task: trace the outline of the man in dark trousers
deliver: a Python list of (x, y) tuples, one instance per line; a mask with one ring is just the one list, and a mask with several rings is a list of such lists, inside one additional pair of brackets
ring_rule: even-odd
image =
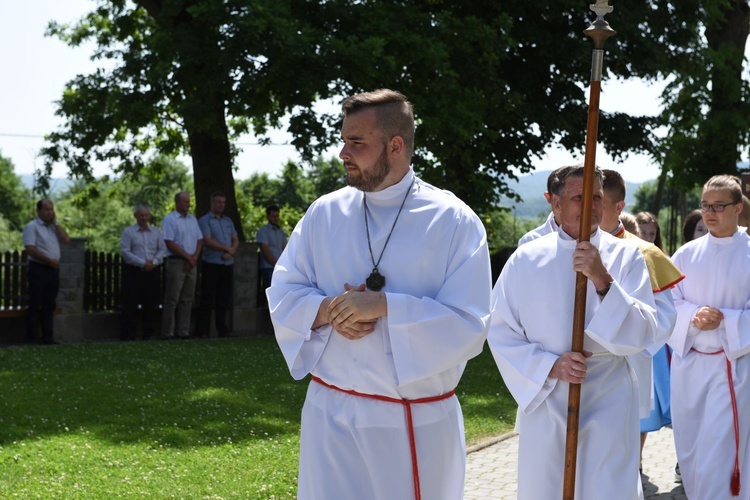
[(121, 328), (120, 339), (124, 341), (136, 341), (136, 324), (138, 304), (142, 306), (142, 338), (146, 340), (151, 338), (153, 331), (153, 314), (158, 303), (160, 284), (159, 268), (165, 257), (166, 247), (160, 231), (157, 227), (148, 224), (151, 218), (151, 212), (149, 206), (141, 204), (134, 207), (134, 215), (137, 223), (124, 229), (121, 239), (121, 251), (123, 262)]
[(53, 327), (53, 316), (56, 305), (56, 299), (59, 289), (59, 281), (61, 249), (59, 245), (68, 243), (70, 238), (65, 229), (57, 224), (53, 201), (44, 198), (37, 203), (37, 217), (24, 227), (23, 234), (23, 241), (28, 257), (29, 306), (27, 313), (26, 343), (35, 343), (40, 326), (42, 333), (41, 344), (59, 344), (54, 338)]
[(219, 337), (234, 337), (227, 323), (226, 318), (232, 296), (232, 291), (234, 260), (239, 244), (237, 232), (233, 223), (228, 217), (223, 215), (226, 204), (226, 196), (221, 192), (214, 192), (211, 196), (209, 212), (199, 219), (199, 226), (202, 232), (204, 245), (202, 255), (201, 298), (196, 334), (202, 338), (209, 338), (211, 313), (214, 309), (216, 329)]

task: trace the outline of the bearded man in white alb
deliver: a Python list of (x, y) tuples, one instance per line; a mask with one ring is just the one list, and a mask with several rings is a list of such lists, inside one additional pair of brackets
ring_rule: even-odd
[[(582, 384), (576, 480), (576, 499), (603, 498), (629, 500), (643, 497), (639, 473), (639, 408), (638, 383), (628, 358), (667, 336), (657, 328), (654, 298), (646, 265), (638, 248), (600, 230), (598, 226), (602, 215), (602, 173), (597, 168), (593, 194), (590, 242), (577, 242), (580, 230), (583, 188), (583, 166), (576, 166), (565, 172), (559, 195), (552, 195), (553, 208), (560, 214), (560, 230), (523, 245), (511, 256), (493, 290), (493, 312), (488, 340), (504, 381), (519, 405), (519, 442), (518, 499), (550, 499), (562, 496), (569, 383)], [(584, 353), (570, 352), (576, 271), (588, 278), (585, 325)]]
[(491, 279), (486, 233), (477, 216), (457, 198), (418, 179), (410, 167), (414, 136), (414, 118), (411, 104), (399, 92), (380, 90), (351, 97), (343, 101), (342, 153), (349, 186), (324, 196), (313, 203), (290, 237), (288, 245), (278, 261), (267, 294), (276, 337), (294, 379), (313, 374), (303, 409), (298, 493), (299, 499), (460, 499), (464, 493), (465, 449), (462, 414), (454, 392), (467, 361), (481, 352), (489, 322)]
[(747, 354), (750, 350), (750, 237), (738, 228), (738, 216), (742, 209), (742, 194), (738, 178), (726, 175), (713, 176), (704, 186), (700, 208), (709, 233), (682, 246), (673, 256), (673, 261), (687, 277), (674, 288), (673, 295), (678, 314), (676, 326), (668, 344), (674, 351), (671, 368), (672, 418), (677, 456), (686, 493), (689, 498), (719, 500), (735, 497), (750, 498), (750, 488), (747, 483), (750, 478), (750, 358)]

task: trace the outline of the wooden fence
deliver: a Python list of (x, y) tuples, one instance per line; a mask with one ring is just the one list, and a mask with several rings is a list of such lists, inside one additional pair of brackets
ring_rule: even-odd
[[(122, 262), (119, 254), (115, 253), (96, 252), (87, 250), (85, 254), (84, 275), (84, 312), (103, 312), (120, 310)], [(25, 250), (10, 252), (0, 253), (0, 312), (24, 311), (28, 304), (27, 257)]]
[(10, 252), (0, 253), (0, 311), (4, 312), (19, 311), (23, 310), (27, 307), (28, 297), (26, 271), (27, 271), (26, 256), (26, 252), (18, 251)]
[(83, 308), (85, 312), (101, 312), (119, 310), (120, 306), (122, 262), (120, 254), (86, 250), (84, 257), (84, 285)]

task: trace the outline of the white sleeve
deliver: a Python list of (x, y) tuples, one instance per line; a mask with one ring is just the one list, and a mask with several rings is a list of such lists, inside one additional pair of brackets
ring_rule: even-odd
[(398, 385), (402, 386), (438, 374), (462, 364), (481, 353), (487, 334), (490, 318), (491, 270), (485, 230), (477, 216), (467, 211), (460, 214), (448, 242), (450, 258), (442, 285), (433, 297), (419, 296), (390, 292), (386, 294), (388, 310), (386, 318)]
[(292, 234), (287, 250), (283, 252), (275, 267), (271, 286), (266, 291), (276, 339), (293, 377), (298, 380), (310, 373), (317, 363), (327, 343), (333, 328), (329, 324), (316, 330), (311, 330), (321, 303), (325, 298), (323, 291), (317, 288), (314, 269), (308, 256), (313, 254), (310, 243), (302, 235), (308, 218), (307, 214), (300, 220)]
[(587, 335), (613, 354), (623, 356), (639, 353), (652, 345), (665, 342), (669, 332), (660, 330), (657, 326), (657, 313), (649, 274), (642, 254), (638, 251), (631, 263), (624, 266), (620, 275), (613, 283), (609, 291), (599, 305), (585, 329)]
[(520, 320), (516, 294), (512, 292), (520, 285), (514, 256), (512, 256), (502, 271), (492, 292), (492, 313), (488, 339), (488, 343), (506, 386), (518, 404), (521, 411), (528, 413), (536, 409), (552, 391), (557, 383), (557, 379), (549, 378), (549, 372), (559, 356), (546, 351), (540, 343), (529, 341)]

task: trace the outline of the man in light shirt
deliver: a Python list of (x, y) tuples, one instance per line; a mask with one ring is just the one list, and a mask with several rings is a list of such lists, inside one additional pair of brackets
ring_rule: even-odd
[(121, 250), (123, 265), (121, 313), (121, 327), (120, 340), (133, 342), (136, 338), (136, 324), (138, 305), (142, 306), (142, 337), (144, 341), (151, 338), (153, 331), (153, 315), (158, 303), (158, 292), (160, 287), (159, 272), (158, 268), (164, 260), (166, 247), (160, 231), (157, 227), (148, 224), (151, 218), (151, 212), (149, 206), (141, 204), (134, 207), (134, 216), (137, 222), (123, 231), (121, 239)]
[(59, 281), (61, 249), (59, 244), (68, 244), (70, 238), (65, 229), (58, 225), (52, 200), (44, 199), (36, 203), (37, 217), (24, 227), (23, 234), (23, 242), (28, 258), (28, 268), (29, 302), (27, 316), (26, 335), (25, 339), (27, 343), (35, 343), (40, 326), (42, 335), (41, 344), (59, 344), (54, 338), (53, 325), (53, 316), (56, 305), (56, 299), (59, 289)]
[(260, 268), (264, 291), (271, 285), (272, 274), (277, 261), (287, 244), (287, 236), (280, 227), (280, 208), (276, 205), (268, 205), (266, 209), (268, 223), (259, 229), (256, 238), (260, 245)]
[(197, 274), (197, 265), (202, 247), (203, 236), (195, 217), (189, 213), (191, 202), (190, 196), (186, 191), (175, 194), (175, 210), (166, 216), (162, 223), (162, 232), (167, 249), (166, 281), (162, 321), (162, 339), (171, 340), (176, 338), (189, 339), (190, 316), (195, 290)]

